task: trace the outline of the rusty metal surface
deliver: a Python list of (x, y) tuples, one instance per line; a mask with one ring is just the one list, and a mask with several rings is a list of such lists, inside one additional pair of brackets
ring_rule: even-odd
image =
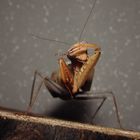
[(49, 139), (50, 140), (56, 139), (57, 140), (61, 139), (66, 140), (71, 140), (71, 139), (75, 140), (79, 139), (84, 140), (94, 140), (98, 139), (102, 140), (106, 139), (111, 140), (111, 139), (120, 140), (136, 140), (140, 139), (140, 133), (138, 132), (122, 130), (112, 128), (108, 128), (97, 126), (79, 123), (75, 122), (65, 121), (44, 117), (34, 114), (26, 115), (25, 112), (21, 112), (4, 108), (0, 108), (0, 136), (2, 140), (18, 140), (23, 139), (30, 140), (34, 139), (34, 140), (38, 139), (43, 140)]

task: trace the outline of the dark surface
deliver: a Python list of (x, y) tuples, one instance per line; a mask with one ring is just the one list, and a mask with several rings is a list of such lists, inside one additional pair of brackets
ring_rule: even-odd
[(71, 139), (86, 140), (92, 139), (93, 140), (101, 139), (102, 140), (106, 139), (111, 140), (111, 139), (120, 140), (139, 140), (140, 138), (140, 133), (138, 132), (131, 131), (120, 129), (115, 129), (111, 128), (92, 125), (91, 125), (84, 123), (79, 123), (71, 121), (66, 121), (58, 119), (54, 119), (36, 114), (31, 113), (23, 112), (16, 110), (5, 108), (0, 107), (0, 139), (5, 140), (21, 140), (19, 139), (25, 140), (23, 139), (30, 140), (36, 140), (34, 139), (42, 140), (46, 139), (53, 140), (58, 140), (62, 139), (63, 140), (67, 139), (67, 140)]
[[(33, 74), (34, 70), (36, 69), (46, 75), (50, 75), (52, 71), (58, 68), (57, 62), (59, 57), (54, 54), (67, 51), (70, 46), (32, 38), (29, 34), (30, 33), (52, 39), (57, 39), (72, 44), (77, 42), (80, 33), (91, 7), (92, 0), (44, 0), (40, 1), (36, 0), (25, 1), (13, 0), (15, 1), (7, 0), (1, 0), (0, 9), (0, 106), (23, 110), (26, 110), (29, 100)], [(140, 59), (140, 0), (98, 0), (94, 12), (94, 16), (92, 14), (81, 39), (92, 43), (96, 43), (100, 45), (102, 50), (102, 56), (97, 65), (92, 89), (96, 90), (108, 89), (113, 91), (116, 96), (123, 126), (128, 129), (140, 131), (140, 108), (139, 110), (140, 103), (139, 98), (140, 100), (140, 67), (139, 63)], [(58, 99), (53, 99), (47, 91), (43, 89), (34, 107), (33, 111), (45, 114), (54, 117), (90, 123), (91, 121), (91, 115), (95, 110), (97, 106), (96, 101), (84, 102), (65, 102)], [(117, 124), (111, 100), (108, 100), (100, 112), (95, 118), (94, 123), (105, 126), (117, 127)]]
[(39, 124), (27, 122), (18, 121), (14, 120), (2, 120), (1, 118), (0, 125), (0, 139), (3, 140), (48, 140), (73, 140), (99, 140), (133, 140), (134, 138), (125, 137), (125, 136), (114, 135), (110, 135), (98, 132), (94, 132), (86, 130), (80, 130), (72, 128), (69, 128), (58, 126), (53, 127), (53, 126)]
[(47, 135), (46, 135), (45, 131), (45, 127), (43, 127), (43, 125), (34, 124), (30, 123), (22, 122), (18, 122), (11, 120), (1, 120), (0, 125), (0, 139), (3, 140), (45, 140)]

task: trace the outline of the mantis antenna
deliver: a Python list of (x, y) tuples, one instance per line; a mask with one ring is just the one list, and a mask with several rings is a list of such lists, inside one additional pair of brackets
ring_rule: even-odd
[(36, 35), (35, 35), (31, 33), (30, 34), (31, 36), (42, 40), (46, 40), (59, 43), (67, 45), (72, 45), (69, 43), (65, 42), (53, 39), (51, 39), (43, 37)]
[[(82, 36), (87, 24), (92, 13), (95, 7), (96, 3), (97, 0), (94, 0), (90, 11), (88, 16), (84, 24), (80, 34), (79, 37), (79, 42), (81, 42), (81, 40)], [(51, 39), (43, 37), (30, 33), (28, 34), (31, 35), (31, 36), (42, 40), (46, 40), (59, 43), (66, 45), (71, 45), (71, 44), (66, 42), (53, 39)]]
[(94, 0), (92, 7), (88, 16), (84, 24), (79, 37), (79, 42), (81, 42), (81, 39), (86, 26), (93, 11), (95, 7), (96, 3), (97, 0)]

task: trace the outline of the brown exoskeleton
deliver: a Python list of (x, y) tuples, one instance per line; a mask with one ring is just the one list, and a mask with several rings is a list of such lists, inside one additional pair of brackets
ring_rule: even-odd
[[(43, 83), (44, 83), (46, 87), (49, 91), (53, 97), (58, 97), (64, 100), (73, 100), (71, 99), (77, 100), (98, 99), (102, 99), (102, 101), (95, 113), (94, 112), (93, 119), (103, 104), (108, 95), (112, 95), (116, 111), (117, 117), (118, 122), (121, 128), (121, 125), (119, 116), (115, 97), (112, 92), (106, 91), (105, 93), (105, 91), (99, 94), (89, 94), (88, 91), (90, 91), (92, 81), (95, 68), (95, 66), (100, 56), (101, 52), (100, 48), (95, 44), (90, 44), (83, 42), (73, 45), (68, 51), (67, 56), (71, 62), (71, 63), (67, 65), (67, 64), (62, 56), (59, 60), (59, 64), (60, 68), (57, 72), (53, 72), (50, 78), (48, 76), (44, 77), (37, 71), (35, 71), (34, 76), (31, 94), (30, 102), (28, 110), (31, 108), (36, 98)], [(34, 89), (36, 77), (38, 75), (42, 80), (35, 94)], [(88, 53), (88, 48), (90, 48), (94, 49), (93, 54), (90, 56)], [(36, 95), (33, 99), (34, 94)]]
[[(66, 64), (64, 57), (60, 57), (59, 62), (59, 70), (55, 72), (53, 72), (50, 78), (48, 76), (44, 77), (37, 71), (35, 71), (34, 76), (31, 93), (30, 101), (29, 105), (28, 110), (29, 111), (35, 101), (40, 90), (43, 84), (44, 84), (49, 91), (53, 97), (57, 98), (57, 97), (62, 99), (65, 100), (79, 100), (98, 99), (102, 99), (101, 103), (94, 114), (93, 117), (94, 118), (106, 99), (108, 95), (112, 97), (115, 106), (117, 118), (120, 128), (121, 126), (118, 110), (116, 101), (115, 97), (112, 92), (106, 91), (101, 91), (100, 94), (91, 94), (87, 92), (90, 91), (93, 77), (95, 69), (96, 64), (98, 61), (101, 54), (101, 49), (95, 44), (91, 44), (84, 42), (79, 42), (75, 44), (67, 51), (66, 55), (69, 60), (70, 60), (70, 64)], [(38, 76), (42, 79), (40, 84), (36, 92), (34, 92), (34, 89), (36, 78)], [(88, 49), (92, 49), (94, 50), (92, 54), (91, 55), (88, 53)], [(94, 6), (93, 4), (92, 11)], [(88, 20), (89, 19), (87, 19), (86, 24)]]

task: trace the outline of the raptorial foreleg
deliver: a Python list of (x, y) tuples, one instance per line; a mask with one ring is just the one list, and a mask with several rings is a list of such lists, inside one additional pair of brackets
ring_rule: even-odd
[(88, 76), (94, 68), (99, 58), (101, 53), (100, 49), (97, 45), (93, 44), (83, 44), (82, 43), (83, 47), (89, 48), (93, 48), (94, 50), (94, 51), (93, 55), (89, 56), (87, 61), (83, 64), (79, 71), (79, 73), (78, 71), (74, 77), (74, 80), (73, 93), (76, 93), (80, 87), (84, 85), (87, 80)]

